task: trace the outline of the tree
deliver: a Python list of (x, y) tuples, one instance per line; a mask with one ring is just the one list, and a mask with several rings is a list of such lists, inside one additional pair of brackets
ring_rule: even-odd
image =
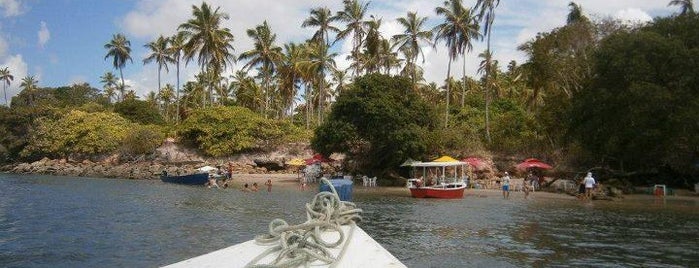
[(335, 53), (329, 53), (328, 48), (325, 44), (314, 43), (310, 43), (306, 46), (308, 59), (304, 61), (299, 62), (300, 68), (306, 72), (311, 76), (314, 77), (314, 80), (318, 86), (318, 122), (321, 123), (323, 119), (322, 115), (323, 111), (323, 103), (325, 102), (327, 95), (325, 91), (325, 83), (326, 85), (325, 77), (328, 72), (336, 69), (334, 59), (337, 54)]
[[(164, 120), (156, 108), (152, 106), (146, 101), (139, 100), (127, 98), (123, 101), (115, 104), (114, 108), (114, 112), (118, 113), (124, 118), (136, 123), (143, 124), (163, 124)], [(157, 97), (154, 93), (153, 96)]]
[(301, 26), (304, 28), (309, 27), (318, 27), (311, 40), (327, 45), (325, 46), (330, 46), (329, 37), (330, 32), (338, 33), (340, 29), (330, 24), (339, 18), (332, 16), (331, 11), (325, 7), (321, 8), (315, 8), (310, 11), (311, 16), (305, 20), (303, 22)]
[(380, 175), (384, 175), (397, 168), (401, 162), (408, 158), (421, 158), (427, 150), (425, 143), (426, 133), (434, 127), (433, 113), (429, 106), (413, 91), (405, 91), (405, 87), (411, 87), (411, 81), (404, 77), (391, 77), (387, 75), (375, 74), (369, 74), (356, 79), (349, 89), (340, 94), (327, 120), (316, 129), (311, 145), (314, 150), (325, 155), (335, 152), (347, 154), (348, 160), (359, 164), (359, 172)]
[(173, 63), (174, 59), (167, 49), (168, 47), (169, 39), (161, 35), (154, 41), (148, 43), (144, 46), (150, 50), (150, 54), (147, 55), (143, 60), (144, 65), (151, 62), (155, 61), (158, 65), (158, 94), (161, 90), (161, 72), (163, 68), (168, 72), (168, 63)]
[[(235, 39), (229, 28), (221, 27), (222, 20), (226, 20), (229, 18), (227, 14), (219, 12), (220, 6), (213, 10), (206, 2), (202, 2), (201, 7), (192, 6), (192, 18), (186, 22), (179, 25), (178, 30), (180, 30), (187, 40), (184, 45), (184, 57), (187, 63), (196, 56), (203, 73), (209, 74), (216, 78), (220, 76), (221, 72), (226, 69), (226, 64), (230, 63), (234, 60), (232, 43)], [(211, 99), (213, 85), (208, 85), (209, 96)]]
[(14, 76), (9, 72), (11, 71), (7, 68), (9, 67), (5, 67), (1, 69), (0, 70), (0, 80), (3, 84), (3, 89), (5, 100), (5, 105), (9, 107), (9, 105), (7, 99), (6, 86), (10, 85), (14, 78)]
[(176, 91), (175, 95), (176, 107), (176, 123), (179, 124), (180, 118), (180, 62), (186, 39), (185, 35), (181, 31), (170, 37), (168, 52), (171, 58), (175, 60), (176, 66)]
[[(635, 184), (647, 184), (649, 177), (653, 182), (686, 187), (693, 183), (688, 176), (696, 182), (699, 172), (696, 167), (699, 143), (696, 115), (699, 111), (699, 98), (696, 92), (699, 76), (696, 72), (699, 60), (698, 47), (699, 34), (695, 29), (699, 28), (699, 16), (677, 16), (657, 19), (651, 25), (635, 31), (616, 33), (603, 40), (594, 56), (595, 70), (590, 84), (575, 94), (569, 116), (571, 123), (568, 133), (592, 155), (595, 165), (611, 166), (617, 170), (641, 172), (646, 175), (635, 177)], [(652, 177), (663, 170), (670, 170), (676, 172), (662, 180)]]
[[(364, 18), (368, 9), (369, 3), (360, 2), (357, 0), (343, 0), (344, 8), (342, 11), (338, 11), (335, 17), (337, 21), (346, 23), (346, 28), (338, 33), (336, 41), (347, 38), (351, 33), (353, 37), (352, 44), (353, 47), (351, 57), (357, 58), (360, 53), (359, 49), (361, 47), (365, 32), (365, 23)], [(359, 66), (355, 66), (353, 72), (353, 76), (357, 75), (359, 71)]]
[(110, 57), (114, 58), (113, 59), (113, 68), (119, 69), (121, 80), (121, 84), (120, 88), (121, 92), (121, 98), (123, 101), (124, 97), (125, 84), (123, 74), (123, 69), (125, 66), (127, 60), (132, 61), (130, 54), (131, 52), (130, 41), (122, 34), (120, 33), (113, 36), (112, 40), (108, 43), (104, 45), (104, 48), (108, 50), (108, 51), (105, 57), (105, 60)]
[(680, 8), (680, 15), (694, 14), (693, 1), (694, 0), (671, 0), (668, 5), (669, 6), (679, 6)]
[(117, 79), (112, 72), (107, 72), (102, 76), (100, 77), (100, 81), (103, 85), (104, 90), (104, 94), (107, 99), (107, 103), (111, 105), (112, 96), (113, 98), (115, 94), (115, 90), (117, 86)]
[(27, 76), (23, 78), (22, 78), (20, 86), (23, 90), (29, 97), (29, 105), (33, 107), (35, 99), (34, 95), (35, 92), (38, 88), (38, 80), (36, 80), (34, 76)]
[(243, 67), (243, 68), (248, 70), (255, 66), (261, 65), (262, 70), (262, 74), (264, 77), (264, 94), (265, 98), (264, 103), (264, 115), (267, 117), (269, 107), (270, 93), (270, 83), (276, 67), (276, 62), (280, 62), (283, 56), (282, 52), (282, 48), (275, 45), (276, 35), (272, 33), (267, 21), (264, 21), (262, 25), (258, 25), (255, 29), (247, 29), (247, 35), (254, 41), (254, 48), (240, 54), (238, 60), (249, 60)]
[[(492, 53), (490, 42), (491, 33), (492, 29), (492, 25), (494, 21), (495, 15), (495, 9), (499, 4), (500, 0), (477, 0), (476, 6), (473, 8), (479, 11), (478, 19), (483, 25), (484, 35), (487, 36), (487, 52)], [(490, 136), (489, 115), (489, 104), (490, 100), (489, 95), (489, 88), (486, 84), (485, 91), (485, 113), (486, 137), (488, 142), (492, 141), (491, 140)], [(492, 70), (488, 69), (485, 70), (486, 81)], [(489, 62), (486, 66), (491, 66)]]
[[(415, 12), (408, 12), (406, 17), (402, 17), (397, 19), (399, 23), (404, 29), (403, 33), (395, 35), (391, 38), (394, 43), (393, 47), (396, 47), (404, 53), (408, 65), (412, 65), (414, 66), (417, 60), (418, 56), (422, 55), (422, 61), (424, 64), (424, 55), (420, 43), (425, 43), (432, 46), (434, 45), (431, 40), (433, 35), (432, 31), (422, 29), (427, 21), (427, 17), (418, 17)], [(413, 83), (413, 90), (415, 90), (417, 86), (417, 72), (416, 68), (412, 68), (411, 79)]]
[[(433, 29), (436, 33), (435, 36), (436, 42), (443, 39), (448, 49), (449, 61), (446, 80), (448, 81), (451, 76), (451, 62), (460, 54), (464, 54), (466, 50), (471, 50), (471, 39), (478, 36), (474, 34), (473, 18), (470, 14), (470, 10), (463, 6), (461, 0), (449, 0), (444, 2), (442, 7), (437, 7), (435, 10), (436, 13), (444, 17), (444, 22), (438, 25)], [(445, 120), (444, 128), (448, 127), (449, 117), (449, 97), (446, 98)], [(446, 95), (450, 96), (450, 86), (447, 82)], [(476, 32), (477, 35), (477, 27)]]

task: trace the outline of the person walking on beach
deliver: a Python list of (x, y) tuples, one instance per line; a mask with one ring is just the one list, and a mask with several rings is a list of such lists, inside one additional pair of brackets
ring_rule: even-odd
[(267, 192), (271, 192), (272, 187), (272, 183), (271, 179), (268, 179), (266, 183), (265, 184), (267, 187)]
[(507, 171), (506, 173), (505, 171), (504, 175), (501, 180), (502, 186), (503, 196), (505, 199), (509, 199), (509, 194), (510, 194), (509, 190), (510, 182), (510, 177)]
[(592, 190), (594, 187), (596, 183), (594, 178), (592, 177), (592, 173), (590, 172), (589, 171), (583, 181), (583, 183), (585, 186), (585, 198), (589, 199), (587, 200), (592, 200)]

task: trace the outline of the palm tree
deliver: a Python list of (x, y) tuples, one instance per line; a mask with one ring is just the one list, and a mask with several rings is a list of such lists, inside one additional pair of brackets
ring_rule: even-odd
[[(490, 39), (491, 35), (492, 25), (494, 21), (495, 14), (494, 10), (499, 4), (500, 0), (477, 0), (476, 6), (473, 8), (479, 10), (478, 19), (479, 22), (483, 23), (484, 35), (487, 36), (487, 50), (490, 54), (492, 51), (490, 48)], [(485, 111), (486, 121), (485, 119), (486, 135), (487, 141), (490, 142), (491, 140), (490, 136), (489, 117), (489, 88), (486, 83), (485, 92)], [(486, 81), (488, 81), (488, 77), (492, 70), (490, 70), (490, 64), (486, 64), (487, 67), (485, 71)]]
[[(227, 14), (219, 12), (220, 6), (213, 10), (206, 2), (202, 2), (201, 7), (192, 6), (192, 13), (193, 17), (186, 22), (181, 24), (178, 28), (185, 36), (187, 40), (183, 46), (184, 56), (187, 63), (196, 56), (198, 62), (202, 69), (202, 73), (206, 73), (215, 76), (220, 76), (221, 72), (226, 69), (226, 64), (231, 63), (234, 59), (232, 52), (234, 50), (232, 44), (234, 37), (229, 28), (221, 27), (222, 20), (226, 20), (229, 18)], [(209, 98), (211, 98), (212, 85), (209, 85)]]
[(582, 10), (580, 6), (574, 2), (570, 2), (568, 6), (570, 7), (570, 11), (567, 17), (566, 23), (569, 25), (583, 20), (584, 19), (585, 19), (584, 15), (582, 14)]
[(241, 54), (237, 60), (249, 60), (242, 68), (250, 70), (249, 69), (257, 65), (261, 65), (264, 82), (265, 101), (264, 112), (266, 118), (269, 107), (269, 102), (270, 82), (276, 67), (275, 63), (280, 61), (283, 57), (282, 48), (275, 45), (276, 35), (273, 33), (265, 20), (262, 25), (258, 25), (255, 29), (247, 29), (247, 35), (254, 40), (254, 48)]
[[(358, 59), (359, 57), (360, 49), (365, 32), (365, 23), (364, 18), (368, 8), (369, 3), (364, 3), (357, 0), (343, 0), (344, 5), (344, 9), (336, 14), (336, 20), (346, 23), (346, 28), (338, 33), (336, 41), (344, 39), (351, 34), (353, 35), (353, 48), (351, 57)], [(356, 76), (360, 67), (356, 66), (353, 71), (353, 76)]]
[[(326, 99), (327, 95), (325, 91), (325, 77), (327, 72), (335, 70), (336, 66), (334, 59), (337, 55), (336, 53), (329, 53), (328, 48), (325, 44), (309, 43), (307, 46), (308, 59), (304, 61), (299, 62), (300, 68), (306, 72), (309, 76), (314, 78), (313, 80), (317, 81), (318, 89), (318, 124), (322, 123), (323, 105)], [(310, 105), (307, 101), (306, 105)]]
[(673, 0), (669, 2), (668, 6), (679, 6), (680, 8), (680, 15), (682, 15), (693, 14), (694, 12), (693, 4), (692, 0)]
[(293, 108), (295, 97), (297, 93), (297, 85), (301, 78), (300, 70), (297, 63), (300, 62), (305, 48), (301, 45), (294, 43), (284, 44), (284, 51), (283, 58), (278, 69), (279, 91), (281, 102), (285, 108), (285, 114), (289, 115), (292, 113), (291, 108)]
[(29, 105), (32, 106), (34, 105), (34, 94), (37, 89), (38, 81), (39, 80), (36, 80), (34, 76), (27, 76), (23, 78), (22, 78), (20, 86), (23, 90), (29, 97)]
[[(464, 13), (466, 9), (462, 4), (461, 0), (448, 0), (443, 3), (443, 7), (436, 7), (435, 12), (439, 15), (444, 16), (444, 22), (438, 25), (434, 28), (436, 41), (440, 40), (444, 40), (448, 49), (449, 60), (446, 81), (450, 80), (451, 63), (459, 54), (463, 53), (466, 44), (465, 28), (468, 28), (469, 21), (464, 21)], [(449, 109), (450, 83), (446, 83), (446, 93), (445, 128), (448, 127)]]
[[(415, 12), (408, 12), (406, 17), (397, 19), (400, 25), (404, 27), (404, 30), (402, 34), (393, 35), (392, 40), (394, 43), (393, 48), (397, 47), (401, 51), (403, 51), (408, 65), (414, 66), (420, 54), (422, 57), (422, 64), (425, 61), (424, 54), (420, 45), (421, 42), (432, 46), (434, 45), (431, 40), (434, 32), (427, 30), (422, 30), (427, 20), (427, 17), (418, 17)], [(414, 89), (415, 90), (417, 86), (416, 82), (417, 72), (417, 68), (413, 67), (411, 77)]]
[(144, 65), (154, 61), (158, 64), (158, 95), (162, 87), (161, 86), (161, 70), (164, 68), (168, 73), (168, 63), (173, 63), (174, 59), (170, 53), (168, 53), (168, 47), (169, 39), (161, 35), (154, 41), (153, 41), (143, 46), (147, 48), (151, 51), (143, 60)]
[(381, 49), (381, 45), (384, 39), (380, 32), (380, 28), (382, 20), (381, 19), (377, 19), (372, 15), (370, 20), (365, 23), (366, 27), (366, 37), (364, 40), (364, 51), (363, 55), (365, 60), (364, 70), (368, 73), (373, 73), (379, 71), (381, 64), (382, 53)]
[(163, 102), (164, 118), (168, 121), (170, 121), (169, 111), (170, 109), (170, 105), (173, 100), (174, 94), (174, 89), (172, 85), (170, 84), (166, 84), (158, 94), (158, 99)]
[(332, 22), (337, 20), (337, 17), (332, 16), (331, 12), (328, 8), (324, 7), (320, 7), (310, 10), (311, 16), (305, 20), (303, 22), (301, 26), (304, 28), (309, 27), (316, 27), (319, 29), (313, 34), (312, 40), (319, 42), (328, 46), (330, 45), (329, 36), (330, 32), (338, 33), (340, 31), (337, 27), (330, 25)]
[(181, 31), (169, 38), (169, 46), (167, 50), (171, 57), (174, 61), (176, 65), (176, 90), (175, 94), (176, 106), (176, 123), (179, 123), (180, 117), (180, 62), (186, 39), (185, 35)]
[(130, 55), (131, 51), (130, 42), (123, 34), (120, 33), (113, 36), (112, 40), (108, 43), (104, 45), (104, 48), (108, 50), (108, 52), (105, 57), (105, 60), (110, 57), (114, 58), (113, 59), (113, 67), (119, 69), (120, 73), (121, 81), (121, 85), (120, 89), (122, 93), (121, 99), (124, 100), (124, 92), (125, 84), (123, 76), (123, 68), (125, 65), (127, 60), (132, 61), (132, 59)]
[(5, 67), (1, 69), (0, 70), (0, 80), (3, 84), (3, 89), (5, 101), (5, 105), (8, 106), (7, 96), (6, 91), (6, 87), (10, 85), (14, 78), (14, 76), (9, 72), (11, 71), (7, 68), (9, 67)]
[(111, 104), (112, 97), (114, 96), (116, 87), (117, 87), (117, 79), (112, 72), (107, 72), (102, 76), (100, 77), (101, 81), (99, 81), (103, 84), (104, 92), (104, 93), (107, 98), (107, 103)]

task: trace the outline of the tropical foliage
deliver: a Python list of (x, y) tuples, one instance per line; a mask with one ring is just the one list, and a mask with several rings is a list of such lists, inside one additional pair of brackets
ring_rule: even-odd
[(179, 129), (183, 141), (193, 145), (207, 155), (220, 157), (232, 155), (236, 153), (257, 150), (269, 149), (286, 142), (299, 141), (308, 139), (308, 135), (297, 127), (287, 122), (270, 119), (266, 119), (260, 115), (246, 108), (238, 107), (212, 107), (197, 110), (184, 121)]
[[(142, 61), (158, 65), (158, 86), (142, 97), (126, 83), (123, 70), (132, 59), (130, 42), (124, 34), (114, 34), (104, 47), (111, 66), (100, 77), (100, 90), (84, 83), (47, 89), (31, 74), (15, 82), (9, 67), (0, 67), (0, 81), (4, 88), (17, 85), (21, 91), (0, 112), (1, 151), (13, 162), (43, 155), (71, 156), (114, 152), (115, 148), (126, 154), (146, 154), (166, 131), (210, 156), (226, 156), (238, 152), (268, 150), (289, 140), (311, 140), (308, 133), (315, 132), (311, 145), (321, 153), (344, 152), (359, 172), (390, 173), (404, 158), (428, 158), (446, 153), (456, 157), (474, 154), (502, 154), (541, 157), (571, 171), (595, 167), (660, 176), (685, 179), (671, 183), (686, 185), (699, 176), (699, 141), (691, 134), (697, 132), (694, 116), (697, 112), (697, 19), (692, 0), (672, 0), (667, 4), (677, 8), (677, 13), (644, 25), (630, 25), (609, 19), (589, 19), (583, 6), (571, 1), (564, 25), (539, 34), (517, 47), (526, 56), (522, 62), (500, 62), (489, 44), (500, 0), (478, 0), (473, 7), (466, 7), (463, 0), (452, 0), (436, 3), (433, 14), (411, 11), (396, 19), (402, 31), (393, 36), (383, 36), (386, 19), (371, 14), (371, 1), (343, 0), (340, 11), (321, 6), (313, 8), (299, 27), (313, 29), (305, 41), (279, 44), (274, 29), (264, 18), (242, 38), (251, 38), (252, 46), (234, 48), (234, 35), (223, 23), (230, 18), (221, 8), (204, 3), (192, 6), (190, 17), (178, 26), (173, 36), (160, 36), (145, 44), (149, 51)], [(137, 133), (115, 145), (88, 150), (89, 139), (74, 139), (81, 145), (44, 139), (51, 127), (57, 127), (70, 115), (77, 120), (77, 112), (85, 116), (119, 116)], [(424, 48), (447, 49), (449, 63), (444, 81), (424, 81)], [(479, 72), (468, 77), (463, 66), (461, 75), (453, 75), (452, 62), (460, 58), (464, 64), (475, 42), (486, 41), (486, 50), (475, 52)], [(338, 69), (340, 40), (351, 44), (348, 69)], [(180, 68), (195, 61), (200, 71), (191, 79), (180, 81)], [(177, 77), (174, 85), (159, 81), (166, 75)]]

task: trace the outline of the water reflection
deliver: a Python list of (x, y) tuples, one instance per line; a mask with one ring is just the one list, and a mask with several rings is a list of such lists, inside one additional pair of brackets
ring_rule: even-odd
[[(0, 175), (0, 266), (42, 267), (51, 266), (99, 267), (103, 266), (150, 267), (172, 263), (251, 239), (254, 235), (266, 232), (270, 221), (275, 218), (282, 218), (293, 224), (305, 221), (304, 204), (310, 200), (315, 192), (276, 188), (272, 192), (245, 193), (232, 189), (220, 190), (166, 184), (155, 181), (137, 181), (33, 176)], [(699, 205), (695, 199), (658, 201), (650, 200), (587, 203), (571, 200), (535, 198), (530, 200), (489, 197), (474, 192), (459, 200), (435, 200), (356, 193), (354, 202), (365, 211), (360, 226), (409, 267), (506, 267), (539, 266), (574, 267), (583, 266), (683, 266), (697, 262), (699, 246), (695, 239), (699, 229)]]

